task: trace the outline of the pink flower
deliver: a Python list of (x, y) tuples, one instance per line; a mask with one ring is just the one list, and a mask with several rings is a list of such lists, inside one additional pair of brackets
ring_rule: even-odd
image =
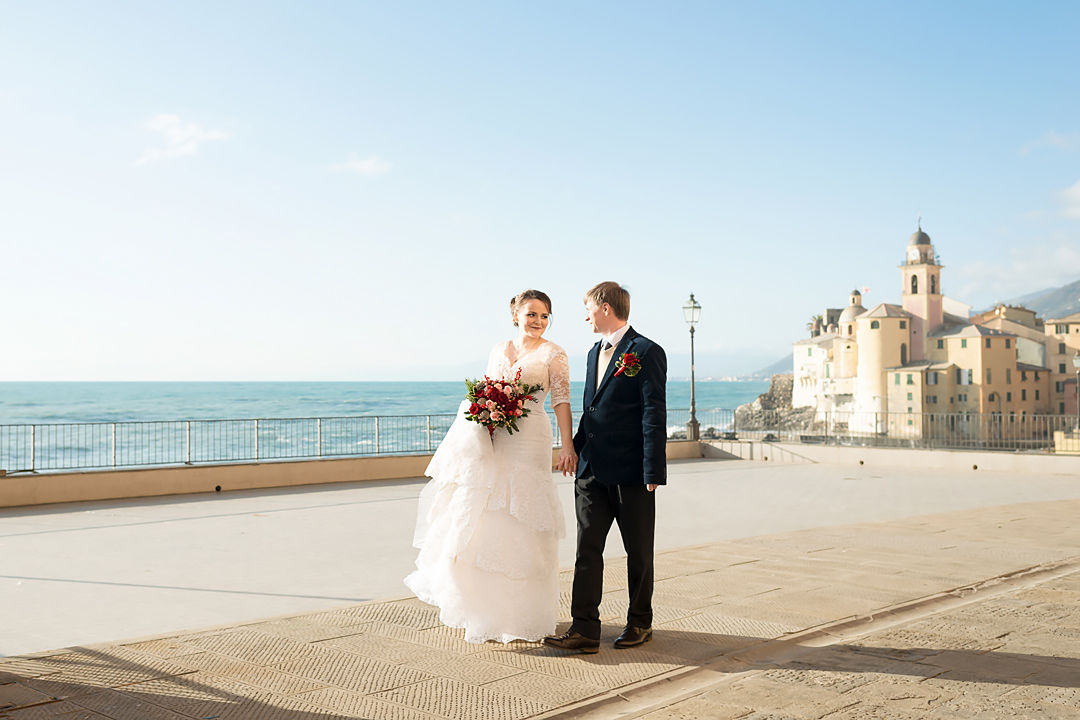
[(493, 411), (491, 414), (491, 420), (498, 422), (502, 420), (504, 416), (502, 412), (498, 411)]
[(496, 407), (496, 403), (492, 400), (487, 400), (485, 404), (485, 407), (489, 410), (490, 410)]

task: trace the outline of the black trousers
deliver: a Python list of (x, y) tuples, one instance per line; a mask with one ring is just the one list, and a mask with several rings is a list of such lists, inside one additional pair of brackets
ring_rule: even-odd
[(577, 521), (577, 549), (571, 606), (572, 630), (592, 639), (599, 639), (601, 634), (599, 608), (603, 592), (604, 550), (606, 539), (613, 521), (618, 524), (627, 558), (629, 605), (626, 624), (638, 627), (652, 627), (653, 562), (655, 521), (655, 493), (649, 492), (645, 486), (623, 486), (603, 484), (592, 478), (578, 478), (575, 483), (575, 502)]

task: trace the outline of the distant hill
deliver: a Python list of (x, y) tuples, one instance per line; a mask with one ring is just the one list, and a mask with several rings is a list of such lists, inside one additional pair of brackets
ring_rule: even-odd
[(1080, 280), (1060, 287), (1046, 289), (1024, 295), (1004, 302), (1010, 305), (1021, 305), (1036, 312), (1038, 316), (1044, 319), (1060, 318), (1080, 311)]
[(793, 353), (791, 353), (775, 362), (750, 374), (746, 379), (769, 379), (775, 374), (793, 373)]

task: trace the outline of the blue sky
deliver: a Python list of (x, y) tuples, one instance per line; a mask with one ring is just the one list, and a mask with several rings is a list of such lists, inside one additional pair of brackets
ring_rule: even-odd
[(693, 291), (704, 307), (697, 335), (702, 374), (749, 372), (788, 353), (812, 313), (843, 304), (851, 287), (870, 287), (865, 303), (898, 302), (904, 246), (920, 212), (944, 264), (944, 292), (977, 307), (1080, 278), (1080, 9), (1072, 2), (721, 3), (34, 2), (0, 1), (0, 260), (5, 272), (1, 380), (277, 380), (454, 379), (480, 370), (490, 344), (511, 334), (506, 303), (522, 287), (540, 287), (553, 296), (555, 321), (549, 335), (579, 360), (593, 340), (582, 320), (580, 295), (597, 280), (616, 279), (631, 288), (634, 327), (668, 347), (674, 376), (685, 375), (687, 335), (679, 307)]

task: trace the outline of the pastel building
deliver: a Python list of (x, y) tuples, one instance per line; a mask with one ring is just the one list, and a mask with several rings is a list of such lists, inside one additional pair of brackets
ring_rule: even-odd
[[(973, 415), (990, 414), (999, 423), (1026, 423), (1029, 416), (1075, 412), (1075, 375), (1070, 385), (1071, 355), (1080, 350), (1080, 313), (1045, 323), (1027, 308), (1004, 306), (973, 316), (969, 306), (944, 295), (943, 268), (929, 236), (920, 228), (910, 236), (901, 270), (901, 304), (881, 303), (866, 309), (860, 292), (853, 289), (843, 310), (827, 309), (823, 317), (836, 320), (814, 330), (814, 336), (794, 343), (793, 406), (816, 407), (818, 418), (843, 423), (851, 431), (883, 433), (972, 433)], [(980, 423), (978, 433), (986, 433), (986, 425)], [(927, 429), (924, 424), (945, 425)]]

